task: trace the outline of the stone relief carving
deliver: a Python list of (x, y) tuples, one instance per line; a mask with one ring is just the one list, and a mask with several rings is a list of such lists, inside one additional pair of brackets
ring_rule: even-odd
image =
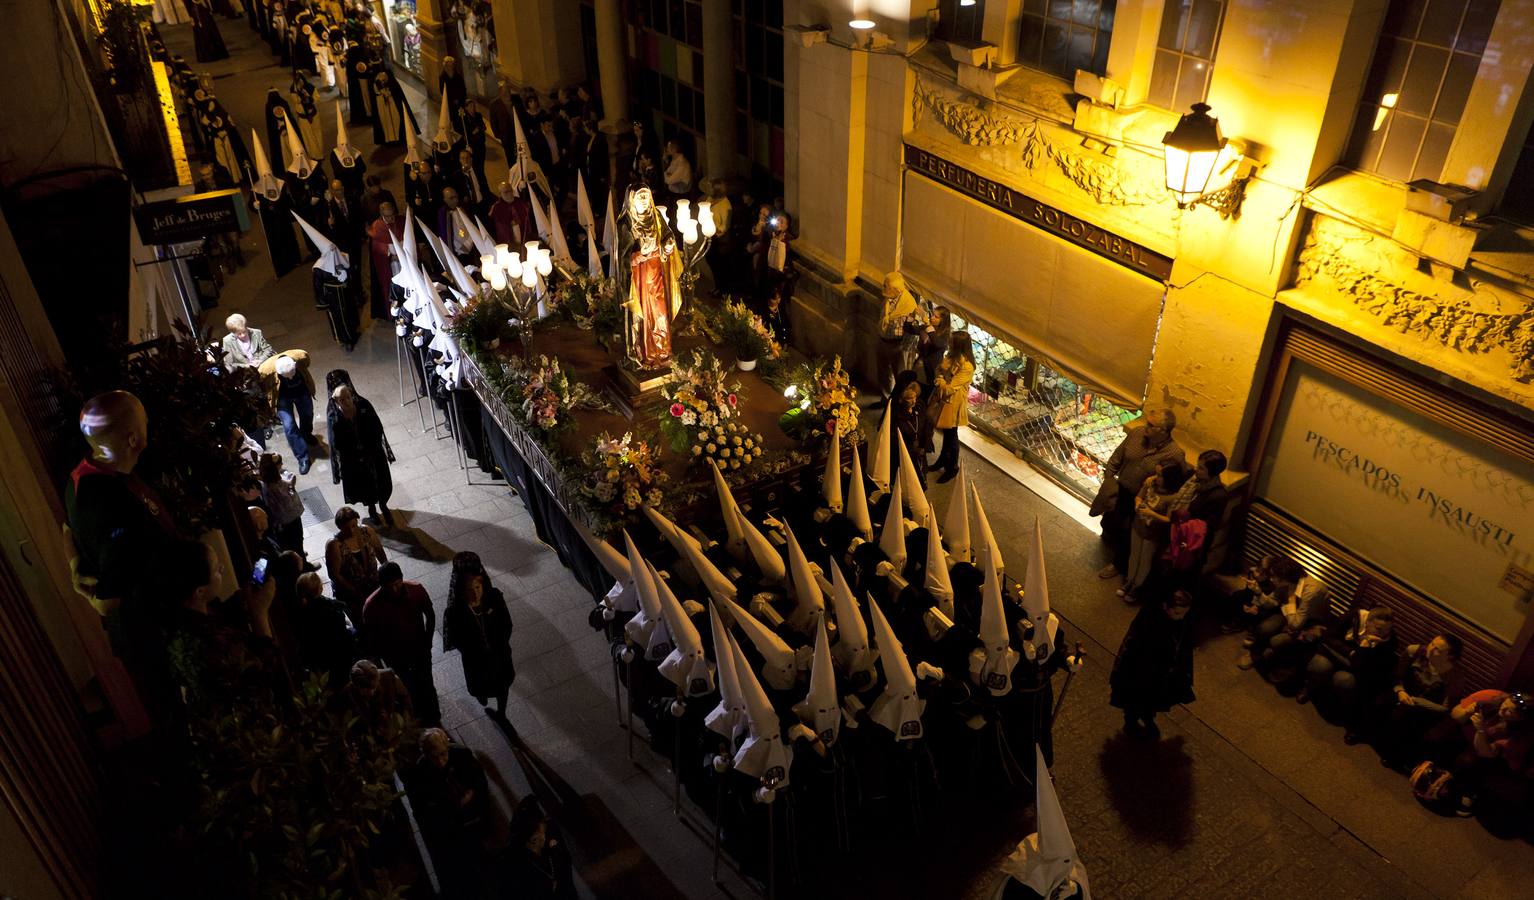
[(1523, 383), (1534, 382), (1534, 303), (1525, 299), (1521, 310), (1506, 313), (1481, 311), (1468, 299), (1455, 301), (1428, 297), (1382, 278), (1358, 259), (1364, 253), (1384, 254), (1381, 248), (1373, 246), (1380, 239), (1317, 216), (1308, 229), (1298, 261), (1296, 286), (1324, 279), (1356, 306), (1398, 331), (1464, 354), (1508, 353), (1512, 377)]
[(1051, 141), (1037, 119), (1022, 119), (985, 112), (975, 105), (949, 96), (929, 86), (923, 78), (918, 76), (913, 94), (914, 113), (919, 117), (924, 111), (966, 145), (985, 147), (1021, 144), (1021, 161), (1026, 169), (1033, 171), (1046, 161), (1052, 162), (1073, 184), (1100, 204), (1122, 206), (1142, 206), (1163, 203), (1167, 199), (1164, 184), (1154, 184), (1120, 164), (1092, 158)]

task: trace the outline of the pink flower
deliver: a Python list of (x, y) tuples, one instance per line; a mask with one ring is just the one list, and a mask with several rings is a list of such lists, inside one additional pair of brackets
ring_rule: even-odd
[(827, 420), (825, 428), (828, 434), (834, 434), (836, 430), (837, 420), (834, 418)]
[(673, 417), (681, 417), (684, 411), (683, 405), (680, 403), (673, 403), (670, 408), (670, 412)]
[(738, 402), (737, 394), (731, 393), (727, 395), (727, 401), (731, 407), (736, 407)]

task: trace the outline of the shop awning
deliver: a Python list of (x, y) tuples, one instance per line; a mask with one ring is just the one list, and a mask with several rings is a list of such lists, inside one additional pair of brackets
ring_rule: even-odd
[(1128, 409), (1142, 408), (1164, 293), (1164, 285), (1066, 241), (1003, 214), (915, 174), (906, 173), (901, 271), (1005, 336), (1021, 343), (1020, 349), (1040, 357), (1078, 383), (1095, 388), (1115, 404)]

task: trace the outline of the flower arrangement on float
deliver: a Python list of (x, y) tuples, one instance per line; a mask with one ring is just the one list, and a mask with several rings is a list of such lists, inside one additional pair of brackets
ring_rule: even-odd
[(783, 396), (793, 404), (780, 418), (779, 423), (784, 432), (798, 440), (807, 442), (829, 437), (833, 433), (841, 435), (843, 440), (856, 442), (859, 438), (859, 410), (849, 374), (843, 369), (841, 359), (838, 355), (832, 361), (818, 360), (801, 364), (790, 375)]
[(566, 414), (582, 408), (591, 409), (610, 409), (609, 404), (582, 382), (575, 380), (568, 369), (555, 357), (539, 355), (514, 376), (521, 384), (521, 412), (528, 425), (547, 431), (574, 426), (574, 416)]
[(658, 507), (663, 505), (664, 496), (659, 486), (668, 481), (668, 476), (661, 470), (657, 451), (648, 443), (626, 432), (621, 438), (614, 438), (604, 431), (596, 441), (594, 449), (585, 455), (590, 475), (581, 488), (582, 494), (597, 502), (606, 513), (621, 518), (632, 513), (645, 503)]
[(621, 336), (623, 324), (622, 308), (617, 299), (619, 287), (617, 279), (591, 275), (583, 271), (569, 273), (554, 290), (555, 310), (559, 315), (582, 330), (594, 332), (601, 339), (608, 339)]
[(741, 386), (728, 378), (727, 371), (716, 357), (704, 350), (699, 349), (673, 362), (673, 378), (661, 391), (666, 402), (660, 414), (660, 428), (674, 452), (687, 456), (696, 464), (713, 458), (725, 470), (738, 470), (761, 457), (762, 438), (738, 422)]

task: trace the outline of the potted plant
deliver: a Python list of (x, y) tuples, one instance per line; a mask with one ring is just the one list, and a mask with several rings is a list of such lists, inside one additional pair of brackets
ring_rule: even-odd
[(737, 366), (742, 372), (755, 370), (758, 360), (765, 358), (774, 359), (781, 355), (782, 349), (761, 318), (740, 301), (728, 301), (721, 306), (714, 316), (714, 329), (722, 343), (734, 352), (737, 358)]

